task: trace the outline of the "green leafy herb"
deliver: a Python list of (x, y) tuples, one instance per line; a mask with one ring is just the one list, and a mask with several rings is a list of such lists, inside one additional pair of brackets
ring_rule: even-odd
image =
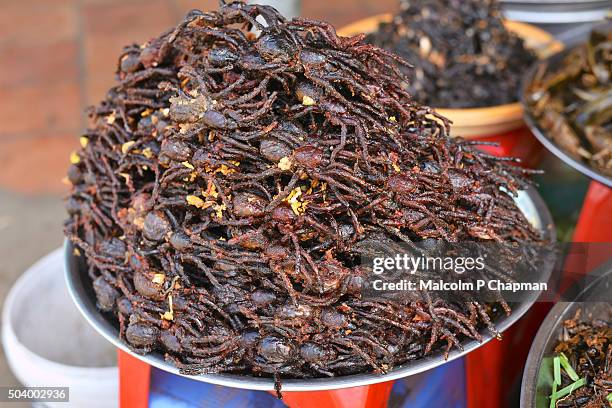
[(561, 366), (563, 366), (564, 369), (572, 381), (578, 381), (579, 377), (569, 362), (568, 358), (567, 357), (564, 353), (560, 353), (559, 357)]
[(553, 363), (554, 371), (554, 384), (559, 385), (561, 384), (561, 378), (560, 363), (560, 359), (557, 355), (557, 357), (554, 357)]
[(551, 400), (550, 403), (549, 408), (555, 408), (557, 399), (553, 397), (555, 396), (553, 395), (557, 392), (557, 388), (558, 386), (557, 382), (554, 382), (552, 388)]
[(555, 400), (557, 400), (571, 394), (574, 391), (578, 389), (586, 384), (586, 379), (582, 378), (569, 385), (558, 391), (552, 394), (551, 398)]

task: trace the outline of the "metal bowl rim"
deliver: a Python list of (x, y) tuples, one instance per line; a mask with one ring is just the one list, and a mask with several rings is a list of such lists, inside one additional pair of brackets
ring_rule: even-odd
[[(224, 386), (253, 390), (274, 391), (274, 382), (271, 378), (224, 374), (204, 374), (195, 376), (182, 374), (174, 365), (165, 361), (160, 353), (156, 352), (143, 355), (134, 352), (118, 337), (116, 328), (98, 311), (94, 301), (87, 296), (78, 276), (78, 271), (73, 271), (70, 264), (73, 256), (71, 243), (65, 239), (65, 276), (70, 295), (79, 310), (88, 322), (105, 338), (120, 350), (150, 365), (167, 372), (198, 381)], [(287, 379), (282, 381), (282, 391), (322, 391), (368, 385), (395, 380), (429, 370), (459, 358), (485, 344), (494, 338), (486, 329), (482, 329), (483, 341), (470, 340), (462, 343), (463, 350), (453, 349), (445, 361), (442, 351), (398, 366), (384, 374), (367, 373), (327, 378), (303, 379)], [(541, 230), (553, 243), (557, 240), (552, 217), (545, 203), (533, 187), (525, 191), (538, 216)], [(515, 308), (510, 316), (504, 316), (496, 322), (496, 328), (501, 334), (523, 316), (535, 302), (540, 295), (534, 294)], [(552, 269), (551, 264), (547, 275), (550, 276)]]
[[(580, 302), (575, 302), (564, 301), (556, 304), (551, 308), (537, 332), (529, 351), (522, 377), (521, 384), (520, 408), (534, 408), (537, 395), (537, 383), (542, 359), (544, 358), (544, 353), (547, 346), (553, 339), (554, 331), (562, 322), (562, 318), (571, 307)], [(605, 278), (612, 273), (612, 261), (607, 261), (596, 268), (593, 274), (600, 277), (584, 289), (583, 293), (589, 291), (599, 283), (600, 279)]]
[(612, 178), (608, 177), (597, 171), (592, 167), (581, 162), (572, 157), (555, 143), (552, 139), (547, 136), (547, 132), (541, 128), (538, 122), (532, 113), (529, 105), (526, 100), (527, 96), (527, 90), (533, 79), (535, 72), (541, 64), (548, 64), (562, 58), (572, 52), (576, 47), (565, 50), (563, 50), (543, 60), (535, 62), (527, 71), (523, 77), (520, 89), (519, 101), (523, 107), (524, 117), (525, 121), (532, 132), (541, 143), (552, 153), (566, 164), (588, 177), (605, 185), (612, 188)]

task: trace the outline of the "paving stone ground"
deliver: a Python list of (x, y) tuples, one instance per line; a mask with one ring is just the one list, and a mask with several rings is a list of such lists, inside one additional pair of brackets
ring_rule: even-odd
[[(123, 46), (133, 42), (141, 43), (171, 27), (190, 9), (199, 8), (204, 10), (216, 7), (217, 0), (1, 0), (0, 8), (0, 303), (20, 273), (42, 256), (62, 244), (61, 226), (64, 215), (61, 199), (66, 187), (61, 182), (67, 167), (69, 153), (77, 146), (79, 133), (85, 125), (84, 108), (100, 100), (113, 83), (116, 59)], [(326, 20), (339, 26), (364, 17), (394, 10), (398, 0), (303, 0), (303, 16)], [(0, 351), (0, 386), (16, 385), (16, 381), (8, 369), (2, 349)]]

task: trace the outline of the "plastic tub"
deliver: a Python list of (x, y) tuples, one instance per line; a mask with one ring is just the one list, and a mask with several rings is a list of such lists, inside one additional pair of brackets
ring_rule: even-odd
[[(435, 107), (438, 113), (450, 119), (453, 123), (453, 135), (467, 138), (501, 143), (499, 147), (484, 146), (482, 149), (499, 156), (511, 156), (521, 158), (526, 165), (533, 166), (537, 164), (542, 147), (527, 128), (523, 119), (523, 110), (519, 101), (513, 103), (489, 107), (458, 109), (447, 109), (443, 107)], [(547, 57), (563, 49), (563, 45), (547, 32), (537, 27), (528, 24), (511, 21), (504, 21), (506, 28), (519, 36), (524, 40), (527, 47), (533, 50), (541, 58)], [(370, 33), (376, 30), (380, 23), (392, 21), (393, 14), (382, 14), (357, 21), (338, 30), (338, 34), (344, 36), (351, 36), (363, 33)]]
[[(70, 387), (70, 406), (81, 407), (114, 407), (118, 405), (118, 373), (116, 365), (116, 350), (89, 326), (71, 301), (63, 276), (63, 251), (59, 249), (44, 257), (23, 274), (13, 286), (6, 299), (2, 316), (2, 340), (4, 351), (10, 367), (17, 378), (25, 387), (45, 386)], [(67, 406), (67, 403), (45, 403), (44, 406)]]

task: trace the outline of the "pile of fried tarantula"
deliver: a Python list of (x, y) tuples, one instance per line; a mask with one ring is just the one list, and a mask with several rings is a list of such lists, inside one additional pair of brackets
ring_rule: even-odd
[[(227, 373), (284, 378), (310, 378), (384, 371), (434, 352), (448, 352), (466, 339), (480, 340), (487, 329), (495, 333), (493, 307), (471, 298), (452, 303), (427, 292), (409, 302), (361, 295), (369, 274), (360, 261), (360, 243), (377, 237), (408, 244), (430, 240), (520, 243), (541, 241), (540, 234), (530, 226), (510, 195), (525, 187), (524, 170), (507, 159), (500, 159), (478, 152), (470, 142), (448, 137), (449, 122), (413, 101), (400, 84), (402, 59), (364, 42), (362, 36), (342, 39), (328, 23), (302, 18), (286, 20), (274, 8), (232, 1), (211, 12), (191, 11), (177, 27), (142, 45), (127, 46), (118, 61), (118, 81), (101, 104), (90, 110), (91, 124), (80, 140), (82, 147), (70, 157), (67, 234), (77, 255), (85, 260), (100, 310), (117, 322), (121, 337), (137, 353), (159, 352), (185, 373)], [(498, 309), (511, 313), (507, 304), (500, 300)]]

